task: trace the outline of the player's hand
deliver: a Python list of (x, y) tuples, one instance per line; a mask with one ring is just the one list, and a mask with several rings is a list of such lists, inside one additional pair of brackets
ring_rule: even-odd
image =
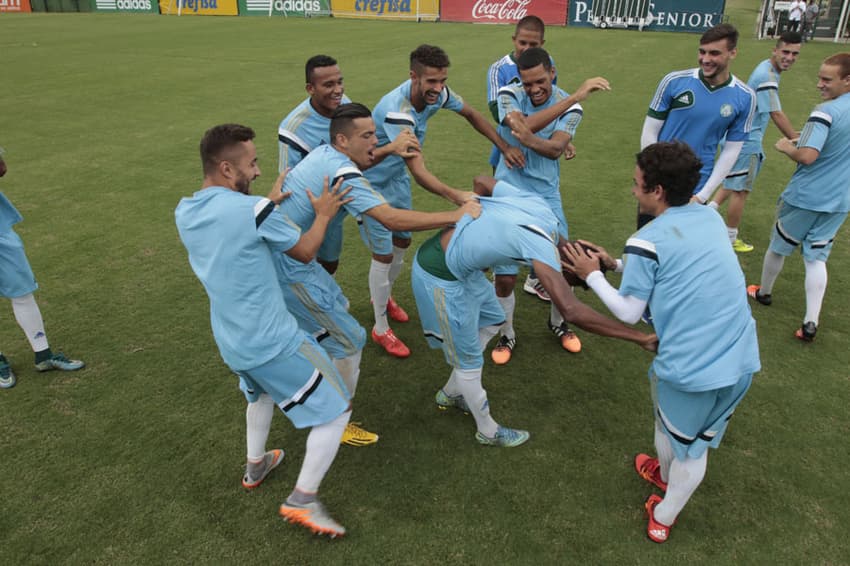
[(394, 154), (405, 159), (412, 157), (421, 151), (421, 147), (418, 139), (412, 131), (408, 129), (403, 129), (399, 135), (389, 144), (391, 149)]
[(563, 258), (561, 262), (564, 269), (585, 281), (589, 274), (600, 269), (600, 263), (598, 255), (594, 252), (586, 250), (581, 246), (572, 242), (566, 242), (561, 248)]
[(690, 199), (689, 203), (695, 203), (705, 205), (706, 201), (702, 200), (697, 194), (694, 194)]
[(787, 154), (793, 151), (796, 147), (798, 139), (792, 140), (788, 138), (782, 137), (776, 142), (774, 148), (783, 153)]
[(637, 343), (644, 349), (651, 352), (657, 352), (659, 341), (657, 334), (654, 333), (650, 334), (645, 334), (644, 339)]
[(467, 202), (471, 200), (476, 201), (478, 196), (475, 192), (471, 191), (466, 191), (456, 190), (453, 198), (453, 202), (459, 206), (461, 206)]
[(604, 77), (596, 77), (585, 80), (580, 87), (576, 90), (574, 94), (576, 97), (578, 102), (585, 100), (591, 93), (599, 91), (610, 91), (611, 89), (609, 82)]
[(576, 157), (576, 148), (570, 141), (565, 148), (563, 152), (563, 156), (565, 160), (570, 160)]
[(460, 218), (467, 214), (471, 216), (473, 219), (477, 219), (480, 216), (482, 208), (480, 203), (475, 199), (465, 201), (462, 206), (458, 209), (460, 213)]
[(340, 178), (330, 191), (328, 177), (324, 177), (323, 188), (322, 192), (318, 197), (314, 196), (310, 189), (305, 189), (306, 193), (317, 216), (323, 216), (329, 218), (333, 218), (342, 206), (352, 201), (354, 198), (345, 198), (351, 190), (351, 187), (342, 188), (343, 179)]
[(583, 246), (591, 248), (591, 255), (595, 256), (608, 271), (615, 271), (617, 267), (617, 263), (615, 259), (610, 256), (606, 249), (599, 245), (589, 241), (581, 239), (576, 241)]
[(291, 191), (283, 192), (282, 189), (286, 177), (292, 168), (287, 168), (280, 173), (275, 182), (272, 189), (267, 198), (276, 204), (280, 204), (282, 201), (291, 196)]
[(7, 167), (4, 160), (3, 159), (1, 155), (0, 158), (0, 177), (2, 177), (6, 174), (7, 170)]

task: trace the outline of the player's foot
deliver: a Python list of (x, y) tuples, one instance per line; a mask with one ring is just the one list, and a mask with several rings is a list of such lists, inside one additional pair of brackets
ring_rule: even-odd
[(246, 471), (241, 483), (245, 489), (253, 489), (259, 487), (260, 485), (272, 470), (278, 466), (283, 459), (285, 452), (281, 449), (275, 449), (265, 453), (263, 459), (258, 463), (248, 463), (246, 467)]
[(387, 310), (387, 314), (391, 320), (398, 322), (404, 323), (409, 321), (409, 317), (405, 310), (400, 306), (396, 302), (391, 296), (388, 301), (386, 306)]
[(523, 286), (524, 291), (529, 294), (536, 295), (540, 299), (547, 302), (552, 300), (542, 285), (537, 278), (534, 278), (528, 275)]
[(446, 410), (450, 408), (456, 408), (466, 414), (469, 414), (469, 409), (467, 404), (462, 395), (450, 396), (445, 393), (443, 389), (439, 389), (435, 396), (435, 399), (438, 409), (442, 410)]
[(483, 445), (502, 447), (516, 447), (526, 442), (530, 437), (530, 433), (523, 430), (507, 428), (499, 425), (496, 432), (495, 436), (491, 438), (484, 435), (480, 432), (476, 432), (475, 437), (478, 442)]
[(386, 333), (382, 334), (377, 334), (373, 328), (371, 335), (372, 339), (388, 353), (393, 356), (400, 358), (407, 358), (410, 354), (410, 350), (400, 339), (396, 337), (392, 329), (388, 329)]
[(360, 427), (358, 423), (349, 422), (344, 430), (341, 440), (341, 444), (345, 444), (353, 446), (364, 446), (376, 443), (379, 439), (379, 435), (368, 431)]
[(551, 332), (560, 339), (560, 343), (564, 349), (572, 353), (577, 353), (581, 351), (581, 342), (577, 335), (567, 327), (566, 321), (557, 326), (553, 325), (551, 321), (546, 321)]
[(732, 245), (734, 251), (738, 253), (745, 253), (753, 251), (754, 247), (753, 245), (747, 243), (740, 239), (736, 239)]
[(16, 382), (16, 377), (8, 361), (4, 355), (0, 354), (0, 389), (9, 389), (15, 386)]
[(805, 342), (812, 342), (814, 339), (817, 332), (817, 325), (813, 322), (805, 322), (800, 328), (796, 330), (795, 337)]
[(747, 288), (747, 292), (748, 296), (763, 305), (768, 306), (772, 304), (772, 294), (761, 294), (760, 291), (761, 287), (758, 285), (749, 285)]
[(491, 357), (494, 363), (501, 365), (507, 364), (511, 359), (513, 350), (516, 345), (516, 337), (510, 338), (504, 336), (500, 336), (499, 341), (491, 353)]
[(655, 494), (649, 496), (644, 505), (646, 511), (648, 515), (647, 535), (653, 542), (660, 543), (665, 543), (670, 534), (671, 526), (664, 525), (656, 520), (654, 516), (654, 507), (664, 499)]
[(636, 455), (634, 461), (634, 465), (637, 472), (642, 478), (666, 492), (668, 484), (661, 479), (660, 466), (658, 459), (642, 453)]
[(316, 534), (327, 535), (333, 538), (344, 536), (346, 532), (345, 528), (333, 519), (321, 503), (317, 500), (303, 505), (291, 503), (288, 500), (279, 506), (279, 514), (287, 522), (304, 526)]
[(40, 362), (35, 364), (35, 369), (40, 372), (56, 369), (64, 371), (71, 371), (78, 370), (85, 367), (85, 362), (78, 360), (73, 360), (68, 358), (61, 352), (56, 352), (49, 358)]

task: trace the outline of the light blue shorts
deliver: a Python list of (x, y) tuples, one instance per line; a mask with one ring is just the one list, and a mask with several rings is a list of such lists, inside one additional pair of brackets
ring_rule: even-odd
[(756, 153), (752, 154), (743, 154), (739, 156), (731, 171), (726, 177), (723, 184), (723, 188), (736, 192), (745, 191), (751, 191), (755, 180), (761, 169), (764, 158), (764, 153)]
[(802, 256), (809, 261), (826, 261), (830, 254), (834, 239), (838, 231), (847, 217), (847, 212), (830, 213), (813, 211), (797, 207), (784, 202), (780, 199), (777, 212), (777, 218), (772, 235), (769, 250), (783, 256), (788, 256), (792, 254), (795, 248), (802, 243)]
[(343, 211), (339, 211), (344, 213), (344, 216), (334, 219), (328, 227), (316, 256), (326, 262), (335, 262), (339, 260), (341, 253), (343, 242), (343, 223), (344, 217), (349, 215)]
[(364, 348), (366, 337), (366, 331), (348, 311), (349, 302), (332, 276), (316, 262), (311, 262), (312, 274), (308, 277), (299, 277), (302, 281), (289, 283), (283, 286), (284, 299), (288, 310), (296, 319), (300, 328), (313, 336), (332, 358), (341, 359), (355, 354)]
[(0, 233), (0, 297), (15, 298), (25, 296), (35, 291), (38, 287), (26, 255), (22, 240), (13, 229)]
[(477, 272), (465, 281), (447, 281), (434, 276), (425, 271), (419, 263), (417, 254), (411, 273), (412, 286), (422, 328), (429, 345), (433, 349), (442, 348), (448, 365), (461, 369), (475, 369), (483, 367), (483, 346), (479, 339), (479, 328), (500, 325), (505, 321), (505, 314), (496, 297), (494, 286), (485, 276), (483, 272)]
[(304, 340), (294, 355), (289, 356), (281, 354), (261, 366), (245, 371), (236, 372), (240, 379), (239, 385), (249, 403), (257, 401), (262, 393), (268, 394), (289, 419), (296, 428), (306, 428), (330, 422), (347, 410), (350, 405), (350, 395), (333, 363), (325, 352), (312, 337), (304, 335)]
[(735, 409), (748, 390), (752, 380), (752, 374), (743, 375), (736, 384), (719, 389), (700, 392), (687, 392), (676, 389), (668, 382), (660, 380), (650, 371), (650, 381), (655, 417), (669, 438), (677, 459), (700, 458), (709, 446), (715, 449), (719, 446), (730, 419)]
[[(559, 223), (559, 234), (564, 240), (568, 240), (568, 224), (564, 214), (560, 193), (556, 192), (545, 194), (538, 194), (549, 206)], [(517, 275), (519, 271), (519, 265), (515, 263), (499, 266), (492, 266), (495, 275)]]
[[(393, 232), (367, 215), (363, 215), (358, 221), (361, 237), (369, 249), (375, 254), (388, 255), (392, 253), (392, 237), (409, 240), (412, 236), (410, 231)], [(381, 186), (378, 191), (385, 199), (387, 203), (395, 209), (412, 210), (412, 199), (410, 179), (406, 174), (391, 179)]]

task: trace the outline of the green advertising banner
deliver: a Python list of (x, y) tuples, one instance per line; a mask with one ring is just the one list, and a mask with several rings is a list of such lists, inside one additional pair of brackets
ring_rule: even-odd
[(329, 16), (331, 12), (330, 5), (330, 0), (238, 0), (239, 11), (239, 15), (258, 16), (268, 16), (272, 15), (283, 16), (308, 17)]
[(91, 7), (94, 12), (112, 12), (159, 13), (159, 7), (156, 0), (91, 0)]

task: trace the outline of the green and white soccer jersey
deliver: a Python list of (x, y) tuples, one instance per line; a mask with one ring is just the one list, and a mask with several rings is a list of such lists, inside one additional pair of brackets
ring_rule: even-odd
[[(329, 137), (330, 119), (318, 113), (313, 107), (308, 97), (286, 116), (281, 122), (278, 129), (279, 153), (279, 167), (277, 171), (281, 172), (288, 167), (292, 168), (305, 158), (309, 152), (321, 145), (329, 143)], [(343, 95), (341, 103), (343, 104), (352, 102), (347, 96)]]

